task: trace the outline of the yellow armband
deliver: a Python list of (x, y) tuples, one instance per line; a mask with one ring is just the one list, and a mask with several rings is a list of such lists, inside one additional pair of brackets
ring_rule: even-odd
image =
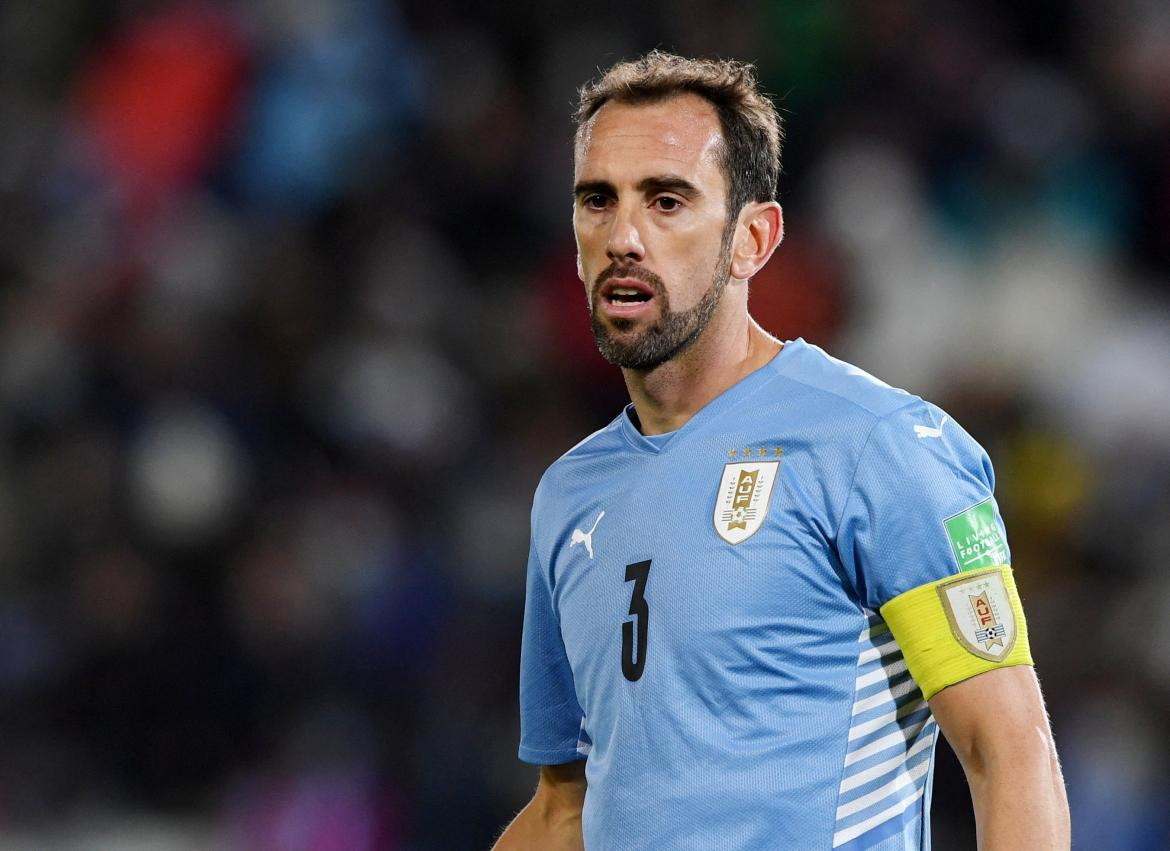
[(945, 687), (998, 667), (1033, 664), (1028, 642), (1026, 624), (1010, 566), (999, 565), (950, 577), (903, 592), (880, 608), (880, 612), (898, 643), (912, 675), (927, 699)]

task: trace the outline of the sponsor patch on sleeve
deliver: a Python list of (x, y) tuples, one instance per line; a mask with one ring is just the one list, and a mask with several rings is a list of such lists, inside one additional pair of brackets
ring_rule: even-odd
[(1008, 552), (1002, 529), (997, 519), (993, 498), (989, 498), (944, 520), (945, 529), (960, 570), (968, 571), (1007, 563)]

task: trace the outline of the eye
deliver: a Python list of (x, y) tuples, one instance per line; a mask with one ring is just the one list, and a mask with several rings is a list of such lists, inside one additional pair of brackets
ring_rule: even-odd
[(582, 199), (582, 205), (587, 209), (597, 211), (604, 210), (608, 204), (608, 199), (606, 196), (596, 193), (586, 195)]
[(682, 208), (682, 201), (676, 197), (665, 195), (656, 197), (651, 204), (657, 207), (660, 211), (669, 213)]

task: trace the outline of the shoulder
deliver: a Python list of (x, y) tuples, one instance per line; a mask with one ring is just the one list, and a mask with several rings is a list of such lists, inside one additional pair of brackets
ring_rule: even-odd
[(623, 451), (626, 445), (622, 432), (621, 420), (626, 415), (624, 411), (604, 427), (590, 434), (564, 453), (547, 468), (541, 481), (542, 487), (547, 482), (555, 482), (564, 477), (574, 475), (584, 466), (610, 460)]
[(785, 392), (792, 393), (791, 384), (798, 385), (806, 394), (817, 399), (819, 405), (826, 413), (851, 414), (874, 422), (894, 412), (924, 401), (903, 389), (892, 386), (857, 366), (832, 356), (819, 347), (799, 340), (785, 344), (792, 347), (791, 356), (778, 364), (781, 374), (789, 385)]
[(795, 397), (811, 423), (832, 437), (844, 453), (856, 463), (864, 455), (905, 455), (907, 461), (920, 462), (925, 455), (942, 458), (948, 457), (960, 466), (983, 468), (983, 449), (941, 408), (917, 395), (889, 384), (854, 365), (834, 357), (818, 347), (800, 340), (787, 344), (795, 347), (788, 361), (778, 365), (783, 380), (776, 391), (791, 402)]
[(917, 409), (927, 404), (919, 397), (886, 383), (860, 368), (830, 355), (820, 348), (798, 339), (788, 343), (774, 362), (775, 379), (769, 383), (765, 396), (758, 400), (757, 411), (766, 418), (774, 418), (818, 447), (818, 454), (834, 467), (850, 473), (854, 468), (867, 443), (880, 433), (878, 426), (886, 419)]
[(588, 485), (593, 470), (617, 463), (617, 456), (621, 454), (625, 446), (625, 440), (621, 431), (621, 417), (625, 416), (624, 411), (609, 424), (586, 437), (560, 456), (545, 470), (536, 489), (533, 504), (533, 525), (537, 522), (538, 515), (551, 503), (558, 504)]

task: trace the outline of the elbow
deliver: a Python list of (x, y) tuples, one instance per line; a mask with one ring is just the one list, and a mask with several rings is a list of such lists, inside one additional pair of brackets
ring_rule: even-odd
[(1033, 725), (1010, 737), (973, 735), (953, 741), (952, 745), (970, 781), (997, 776), (1004, 772), (1038, 777), (1048, 775), (1063, 786), (1059, 764), (1054, 742), (1047, 726)]
[(973, 738), (955, 746), (972, 792), (973, 800), (986, 805), (993, 801), (1003, 804), (1005, 795), (1012, 799), (1010, 806), (1018, 807), (1026, 822), (1032, 824), (1051, 844), (1036, 844), (1037, 848), (1068, 848), (1070, 833), (1070, 817), (1065, 787), (1054, 741), (1047, 727), (1035, 726), (1007, 740)]

